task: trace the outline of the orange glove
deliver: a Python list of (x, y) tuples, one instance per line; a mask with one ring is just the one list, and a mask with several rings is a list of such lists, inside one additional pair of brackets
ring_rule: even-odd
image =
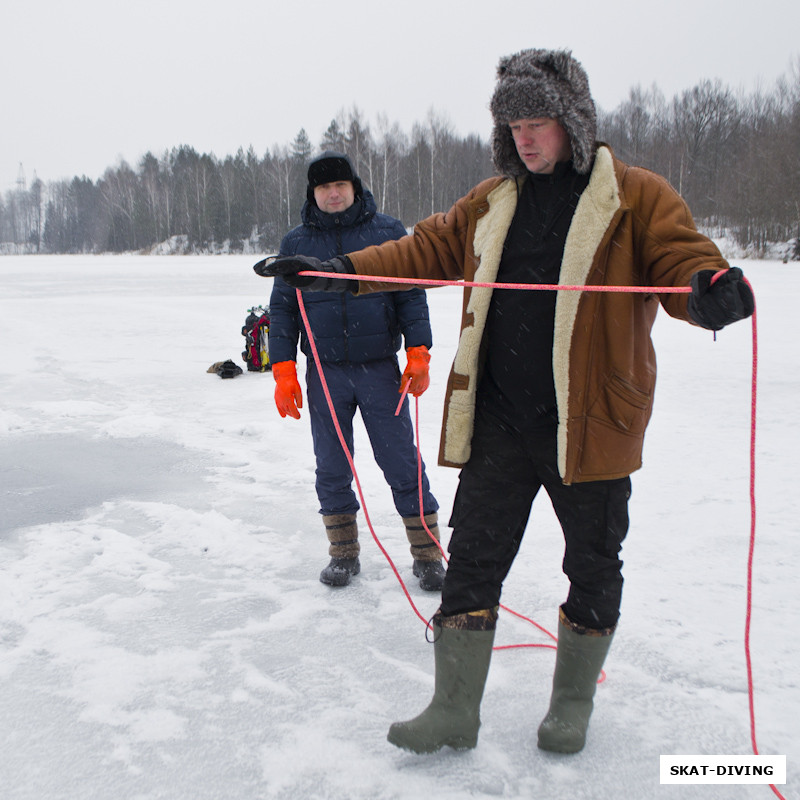
[(299, 408), (302, 408), (302, 393), (297, 378), (295, 361), (285, 361), (273, 364), (272, 371), (276, 383), (275, 394), (275, 403), (281, 417), (284, 418), (288, 415), (296, 419), (300, 418)]
[(414, 397), (420, 397), (430, 385), (429, 372), (430, 353), (425, 345), (407, 348), (407, 364), (401, 379), (400, 393), (402, 393), (407, 383), (411, 380), (409, 391)]

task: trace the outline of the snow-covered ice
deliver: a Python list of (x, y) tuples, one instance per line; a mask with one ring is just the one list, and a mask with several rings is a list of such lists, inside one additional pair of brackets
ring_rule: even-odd
[[(583, 753), (559, 757), (536, 749), (536, 729), (548, 703), (554, 651), (548, 649), (502, 650), (494, 655), (482, 709), (483, 725), (477, 750), (420, 757), (397, 750), (384, 740), (390, 722), (421, 712), (432, 693), (433, 653), (418, 618), (362, 520), (362, 574), (346, 589), (332, 590), (317, 581), (328, 552), (313, 488), (314, 468), (308, 422), (280, 418), (272, 402), (273, 377), (249, 372), (227, 381), (205, 371), (215, 360), (240, 359), (247, 308), (268, 301), (270, 283), (252, 274), (253, 256), (183, 257), (9, 257), (0, 258), (0, 789), (4, 800), (203, 800), (533, 798), (588, 800), (611, 798), (769, 798), (767, 785), (659, 785), (659, 754), (751, 754), (744, 644), (748, 543), (751, 326), (747, 321), (714, 336), (661, 315), (654, 331), (661, 372), (642, 470), (634, 475), (630, 533), (624, 548), (626, 582), (622, 618)], [(799, 443), (798, 265), (749, 261), (741, 263), (757, 295), (760, 374), (757, 437), (757, 532), (753, 573), (752, 657), (759, 752), (788, 755), (787, 797), (797, 796), (800, 725), (798, 592), (800, 513), (794, 460)], [(537, 498), (525, 541), (505, 587), (503, 602), (553, 631), (565, 589), (560, 532), (546, 498)], [(432, 387), (419, 401), (421, 447), (446, 522), (458, 473), (435, 465), (444, 384), (456, 342), (461, 292), (445, 287), (428, 292), (434, 329)], [(415, 585), (404, 533), (363, 432), (358, 431), (355, 459), (375, 531), (395, 562), (423, 618), (434, 614), (437, 599)], [(547, 643), (547, 637), (523, 621), (502, 613), (496, 644)]]

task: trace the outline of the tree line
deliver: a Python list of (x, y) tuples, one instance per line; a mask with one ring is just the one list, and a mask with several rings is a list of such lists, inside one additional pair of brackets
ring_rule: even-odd
[[(316, 146), (302, 128), (291, 143), (259, 155), (251, 148), (220, 158), (184, 145), (158, 155), (147, 152), (134, 169), (124, 161), (109, 169), (96, 181), (81, 177), (10, 190), (0, 201), (0, 241), (7, 251), (65, 253), (146, 252), (171, 239), (183, 252), (276, 251), (283, 234), (297, 223), (305, 196), (307, 164), (318, 151), (332, 149), (347, 153), (381, 211), (401, 219), (407, 227), (434, 212), (444, 210), (476, 183), (492, 174), (491, 145), (476, 135), (459, 136), (446, 118), (432, 111), (407, 134), (383, 115), (371, 126), (357, 107), (337, 114)], [(656, 86), (632, 88), (626, 101), (609, 113), (598, 108), (598, 134), (625, 161), (651, 169), (665, 176), (688, 202), (697, 223), (706, 230), (724, 231), (755, 254), (762, 254), (771, 242), (793, 242), (792, 257), (800, 258), (800, 58), (770, 92), (737, 93), (719, 81), (704, 80), (668, 101)]]

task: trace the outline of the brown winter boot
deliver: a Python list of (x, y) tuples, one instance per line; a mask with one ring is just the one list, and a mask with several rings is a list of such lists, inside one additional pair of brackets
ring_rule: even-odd
[[(439, 548), (429, 535), (419, 516), (416, 517), (403, 517), (412, 556), (414, 560), (413, 565), (413, 573), (419, 580), (420, 587), (426, 591), (442, 591), (445, 573)], [(424, 516), (424, 521), (436, 541), (440, 541), (438, 526), (438, 512), (433, 512)]]
[(558, 631), (557, 653), (550, 707), (548, 713), (538, 729), (538, 747), (544, 750), (563, 753), (576, 753), (584, 747), (597, 681), (613, 638), (615, 628), (595, 630), (572, 623), (560, 608)]
[(329, 553), (332, 561), (320, 572), (320, 582), (332, 586), (344, 586), (349, 584), (352, 576), (360, 573), (358, 531), (355, 514), (339, 514), (337, 515), (323, 515), (323, 520), (329, 542)]
[(434, 695), (428, 707), (417, 717), (408, 721), (395, 723), (391, 726), (387, 738), (395, 746), (417, 753), (432, 753), (447, 745), (455, 749), (470, 749), (476, 747), (480, 725), (480, 706), (490, 663), (498, 609), (494, 608), (446, 617), (437, 612), (432, 621), (433, 627), (435, 666), (435, 686)]

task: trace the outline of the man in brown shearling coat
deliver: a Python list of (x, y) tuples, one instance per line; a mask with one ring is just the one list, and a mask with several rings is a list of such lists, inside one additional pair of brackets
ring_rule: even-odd
[[(471, 281), (485, 283), (691, 287), (691, 295), (465, 288), (460, 342), (448, 382), (439, 463), (462, 468), (451, 520), (450, 559), (439, 611), (435, 616), (435, 694), (429, 706), (415, 719), (391, 725), (388, 741), (415, 752), (433, 752), (446, 745), (461, 749), (477, 746), (480, 704), (490, 661), (502, 585), (520, 545), (535, 495), (545, 487), (566, 537), (563, 567), (571, 586), (559, 613), (557, 657), (550, 708), (538, 731), (539, 748), (570, 754), (583, 748), (597, 680), (618, 622), (622, 588), (620, 549), (627, 532), (631, 473), (640, 467), (644, 435), (652, 407), (656, 368), (650, 333), (659, 304), (672, 316), (715, 331), (754, 312), (753, 296), (739, 269), (729, 267), (711, 240), (697, 232), (687, 205), (662, 176), (619, 162), (608, 147), (596, 142), (595, 109), (585, 72), (568, 51), (526, 50), (501, 60), (491, 107), (494, 119), (493, 158), (499, 176), (482, 182), (446, 212), (419, 222), (412, 235), (326, 262), (281, 258), (260, 274), (280, 274), (290, 285), (315, 291), (387, 291), (385, 282), (343, 280), (334, 273)], [(332, 273), (324, 278), (298, 274), (306, 271)]]

